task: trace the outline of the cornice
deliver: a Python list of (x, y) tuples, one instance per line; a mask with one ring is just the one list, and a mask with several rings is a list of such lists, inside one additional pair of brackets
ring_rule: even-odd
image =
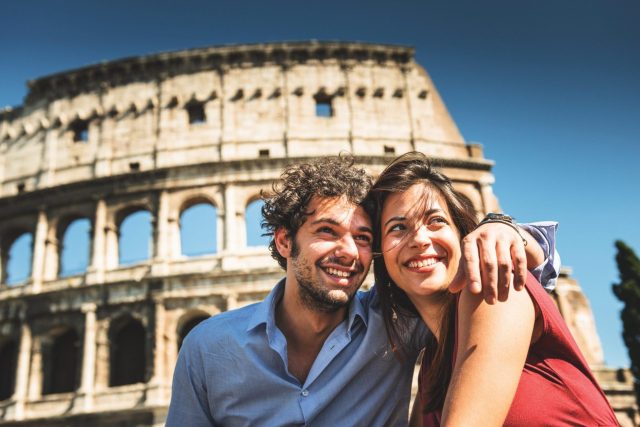
[(125, 58), (101, 63), (42, 77), (28, 82), (29, 90), (26, 100), (27, 105), (33, 104), (41, 100), (49, 101), (62, 97), (100, 90), (106, 87), (117, 86), (137, 81), (145, 81), (177, 75), (212, 70), (223, 71), (230, 68), (255, 67), (274, 64), (285, 68), (298, 64), (336, 61), (345, 66), (350, 66), (356, 63), (370, 61), (381, 64), (391, 63), (399, 65), (408, 65), (414, 61), (414, 48), (407, 46), (334, 41), (308, 41), (304, 42), (287, 42), (214, 46)]

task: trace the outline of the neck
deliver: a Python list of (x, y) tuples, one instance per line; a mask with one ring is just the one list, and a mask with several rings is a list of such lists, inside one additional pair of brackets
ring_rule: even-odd
[(348, 309), (347, 307), (343, 307), (333, 312), (326, 312), (307, 306), (302, 300), (299, 294), (297, 283), (285, 283), (285, 287), (284, 294), (276, 309), (276, 323), (287, 339), (288, 345), (293, 341), (303, 341), (312, 342), (321, 339), (323, 344), (325, 338), (334, 330), (336, 326), (346, 318)]
[(297, 283), (286, 280), (285, 285), (284, 295), (276, 307), (275, 317), (277, 327), (281, 330), (287, 342), (288, 367), (289, 373), (296, 377), (303, 385), (310, 370), (326, 339), (331, 333), (347, 316), (348, 308), (344, 307), (330, 313), (311, 308), (304, 304), (298, 292), (299, 288)]
[(448, 300), (447, 291), (427, 296), (413, 297), (409, 297), (416, 308), (420, 316), (437, 340), (439, 340), (441, 326), (442, 324), (445, 306)]

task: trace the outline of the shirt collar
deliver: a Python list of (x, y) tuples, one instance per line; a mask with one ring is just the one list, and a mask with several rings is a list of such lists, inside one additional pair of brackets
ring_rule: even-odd
[[(247, 327), (247, 331), (254, 329), (260, 325), (275, 325), (275, 310), (277, 304), (283, 296), (285, 283), (285, 278), (282, 278), (276, 285), (262, 302), (259, 303), (250, 320)], [(348, 317), (348, 329), (350, 332), (357, 317), (360, 317), (366, 328), (367, 325), (367, 317), (362, 300), (364, 294), (358, 291), (350, 303)], [(367, 295), (366, 297), (372, 297), (372, 295)]]
[(282, 278), (271, 291), (263, 301), (259, 303), (248, 324), (247, 331), (251, 330), (262, 324), (268, 324), (270, 323), (275, 324), (275, 312), (276, 306), (280, 299), (281, 299), (284, 292), (284, 286), (285, 278)]

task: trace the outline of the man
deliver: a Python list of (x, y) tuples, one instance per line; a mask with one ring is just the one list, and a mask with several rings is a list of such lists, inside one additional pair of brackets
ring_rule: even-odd
[[(410, 348), (404, 361), (400, 362), (388, 345), (376, 292), (356, 292), (366, 277), (373, 256), (371, 246), (374, 230), (362, 204), (371, 185), (370, 176), (347, 158), (328, 158), (313, 163), (294, 165), (284, 170), (282, 181), (266, 199), (263, 210), (264, 224), (273, 235), (270, 247), (271, 254), (285, 270), (286, 275), (263, 302), (221, 314), (203, 322), (189, 334), (183, 345), (175, 370), (172, 397), (167, 422), (168, 426), (327, 425), (356, 426), (407, 425), (412, 374), (419, 348)], [(526, 251), (543, 250), (553, 254), (555, 225), (530, 229), (537, 239), (522, 231), (528, 242), (526, 248), (517, 229), (502, 223), (489, 223), (482, 226), (464, 240), (469, 282), (484, 283), (486, 300), (505, 299), (504, 290), (514, 265), (514, 286), (521, 287), (526, 270)], [(546, 262), (533, 271), (544, 282), (555, 276), (552, 260), (548, 256)], [(427, 334), (424, 326), (416, 321), (414, 334)]]

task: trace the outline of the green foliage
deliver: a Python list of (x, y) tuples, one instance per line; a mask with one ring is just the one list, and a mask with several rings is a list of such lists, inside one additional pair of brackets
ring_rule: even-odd
[(640, 260), (631, 248), (621, 241), (616, 241), (615, 245), (617, 249), (616, 261), (618, 266), (620, 282), (613, 285), (613, 291), (616, 297), (625, 304), (621, 312), (621, 317), (623, 324), (623, 339), (628, 349), (628, 353), (631, 361), (631, 370), (634, 377), (637, 403), (640, 405)]

